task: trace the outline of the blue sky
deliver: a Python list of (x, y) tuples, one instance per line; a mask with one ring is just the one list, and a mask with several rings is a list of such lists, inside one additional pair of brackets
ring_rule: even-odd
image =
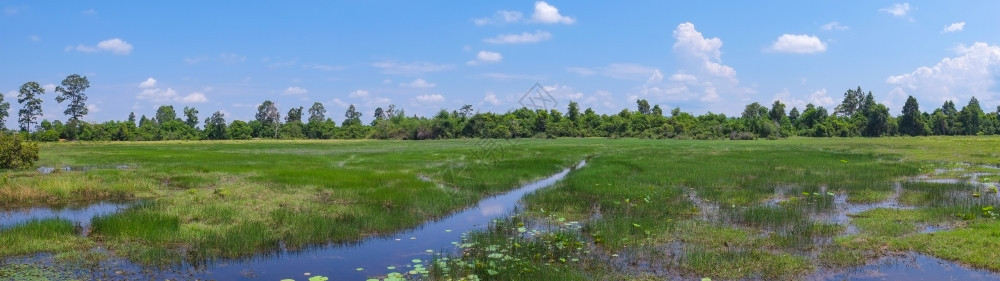
[(709, 112), (738, 114), (746, 104), (756, 101), (768, 105), (776, 99), (801, 109), (807, 102), (831, 108), (839, 103), (845, 90), (860, 86), (898, 114), (907, 95), (917, 96), (923, 111), (930, 111), (952, 98), (961, 108), (974, 94), (988, 112), (1000, 105), (1000, 32), (999, 1), (510, 1), (14, 1), (0, 0), (0, 90), (12, 107), (7, 127), (16, 127), (17, 91), (24, 82), (35, 81), (48, 87), (43, 106), (44, 118), (66, 120), (51, 88), (69, 74), (77, 73), (90, 78), (88, 121), (124, 120), (130, 112), (151, 117), (158, 105), (194, 106), (202, 119), (215, 111), (225, 112), (227, 120), (252, 119), (258, 104), (267, 99), (275, 101), (284, 114), (288, 108), (323, 103), (334, 120), (340, 121), (348, 104), (355, 104), (369, 121), (374, 108), (394, 104), (409, 114), (430, 115), (443, 108), (452, 110), (469, 103), (481, 111), (503, 112), (522, 106), (517, 102), (536, 82), (546, 87), (562, 112), (570, 100), (608, 115), (635, 106), (635, 99), (646, 99), (667, 109), (675, 107), (698, 114)]

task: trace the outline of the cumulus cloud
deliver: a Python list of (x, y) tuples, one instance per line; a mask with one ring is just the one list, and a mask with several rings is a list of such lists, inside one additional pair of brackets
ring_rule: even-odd
[(152, 88), (156, 86), (157, 80), (151, 77), (149, 77), (149, 78), (139, 84), (139, 87), (142, 88)]
[(881, 11), (887, 13), (895, 17), (906, 17), (909, 13), (911, 11), (911, 7), (909, 3), (897, 3), (889, 7), (883, 8), (878, 11)]
[[(669, 103), (693, 105), (695, 110), (708, 110), (718, 112), (737, 112), (741, 108), (726, 107), (739, 101), (746, 101), (749, 95), (754, 94), (754, 90), (741, 86), (736, 76), (736, 71), (731, 67), (722, 63), (721, 49), (724, 43), (718, 38), (707, 38), (695, 28), (694, 24), (686, 22), (678, 25), (673, 32), (674, 39), (673, 52), (678, 59), (678, 70), (669, 76), (665, 75), (657, 69), (651, 69), (647, 72), (645, 83), (636, 88), (637, 94), (630, 95), (632, 99), (643, 98), (655, 103), (665, 102)], [(727, 103), (716, 103), (721, 101), (730, 101)]]
[(809, 35), (803, 35), (783, 34), (776, 40), (768, 50), (776, 52), (802, 54), (811, 54), (825, 52), (826, 48), (826, 44), (819, 39), (818, 37)]
[(202, 93), (198, 92), (194, 92), (190, 94), (181, 98), (180, 101), (186, 103), (203, 103), (207, 102), (207, 97)]
[(493, 105), (499, 105), (500, 101), (499, 100), (494, 92), (487, 92), (485, 96), (482, 103), (479, 104), (487, 103)]
[(534, 13), (532, 15), (532, 21), (535, 22), (546, 23), (550, 23), (573, 24), (575, 21), (575, 19), (571, 17), (561, 15), (557, 8), (543, 1), (537, 1), (535, 5)]
[(421, 95), (416, 97), (417, 100), (421, 102), (440, 102), (444, 100), (443, 96), (439, 94), (427, 94), (425, 95)]
[(495, 44), (512, 44), (535, 43), (550, 39), (552, 37), (551, 33), (544, 31), (537, 31), (533, 33), (525, 32), (518, 34), (501, 34), (491, 38), (484, 39), (484, 42)]
[(951, 33), (960, 31), (964, 30), (965, 22), (958, 22), (945, 26), (941, 33)]
[(50, 83), (48, 84), (42, 85), (42, 88), (47, 92), (52, 92), (55, 90), (56, 86), (55, 84)]
[(171, 88), (164, 89), (158, 88), (152, 89), (146, 89), (141, 91), (137, 96), (138, 99), (150, 101), (156, 103), (167, 102), (175, 99), (179, 96), (177, 92)]
[(289, 87), (283, 91), (282, 92), (283, 95), (300, 95), (305, 94), (309, 91), (308, 90), (300, 87), (294, 86), (290, 86), (292, 87)]
[(494, 63), (502, 61), (502, 55), (497, 52), (493, 52), (482, 50), (477, 53), (477, 58), (466, 63), (469, 65), (476, 65), (488, 63)]
[(436, 84), (434, 83), (427, 82), (426, 80), (418, 78), (411, 82), (405, 83), (400, 84), (401, 86), (413, 88), (431, 88), (436, 86)]
[(843, 25), (836, 21), (832, 21), (832, 22), (825, 24), (820, 27), (821, 30), (827, 31), (831, 31), (835, 30), (840, 31), (848, 30), (850, 28), (847, 26)]
[(433, 72), (438, 72), (450, 70), (454, 68), (454, 65), (446, 64), (435, 64), (427, 62), (415, 62), (403, 63), (392, 61), (384, 61), (382, 62), (378, 62), (371, 64), (376, 68), (381, 69), (382, 74), (407, 75), (413, 76)]
[(805, 108), (807, 104), (812, 104), (817, 107), (824, 107), (832, 111), (833, 107), (837, 104), (833, 97), (829, 95), (827, 90), (824, 88), (811, 92), (806, 98), (799, 98), (792, 96), (788, 89), (784, 89), (775, 96), (771, 101), (779, 100), (788, 106), (788, 110), (793, 107), (798, 108), (801, 112)]
[(479, 26), (493, 24), (514, 23), (518, 22), (523, 18), (523, 14), (521, 12), (515, 11), (499, 10), (491, 17), (473, 19), (474, 24)]
[(82, 52), (92, 53), (100, 51), (105, 51), (120, 55), (128, 55), (133, 50), (133, 46), (122, 39), (116, 38), (100, 41), (96, 46), (92, 46), (80, 44), (74, 47), (70, 46), (66, 47), (65, 51), (74, 50)]
[(897, 86), (894, 91), (915, 96), (919, 101), (928, 100), (942, 103), (947, 100), (959, 102), (968, 100), (975, 96), (984, 104), (996, 103), (998, 94), (995, 81), (1000, 74), (1000, 46), (977, 42), (970, 46), (960, 45), (955, 48), (957, 56), (944, 58), (934, 66), (926, 66), (920, 67), (909, 73), (891, 76), (886, 79), (887, 84)]

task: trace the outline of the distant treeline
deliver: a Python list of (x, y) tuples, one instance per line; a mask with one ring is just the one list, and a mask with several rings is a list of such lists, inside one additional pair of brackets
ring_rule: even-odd
[[(534, 109), (524, 107), (504, 113), (476, 113), (471, 104), (454, 111), (442, 110), (430, 117), (409, 116), (393, 105), (373, 111), (374, 120), (368, 124), (361, 123), (362, 113), (350, 104), (340, 125), (327, 115), (323, 103), (316, 102), (305, 112), (307, 119), (303, 120), (303, 107), (290, 108), (283, 118), (275, 104), (268, 100), (259, 105), (254, 121), (235, 120), (227, 122), (223, 113), (217, 111), (200, 123), (199, 111), (192, 107), (184, 107), (179, 117), (172, 105), (160, 106), (153, 117), (129, 115), (127, 120), (90, 123), (79, 119), (87, 113), (85, 90), (90, 85), (86, 78), (74, 74), (68, 77), (55, 91), (63, 94), (55, 98), (60, 102), (67, 100), (71, 102), (64, 113), (69, 117), (67, 122), (43, 120), (32, 128), (41, 113), (39, 96), (45, 92), (36, 82), (23, 84), (18, 100), (24, 107), (19, 112), (20, 134), (27, 139), (42, 141), (55, 141), (62, 139), (111, 141), (210, 140), (266, 138), (291, 139), (406, 139), (411, 140), (467, 138), (635, 137), (640, 138), (721, 139), (782, 138), (792, 136), (827, 137), (862, 137), (937, 135), (1000, 135), (999, 106), (996, 112), (985, 113), (974, 96), (960, 111), (951, 100), (929, 113), (920, 111), (917, 100), (910, 95), (899, 116), (892, 116), (885, 105), (876, 103), (871, 92), (864, 93), (860, 87), (846, 91), (842, 103), (831, 110), (809, 104), (803, 109), (793, 108), (787, 111), (785, 104), (777, 100), (769, 108), (756, 102), (746, 106), (741, 116), (708, 113), (696, 116), (674, 107), (667, 116), (658, 105), (650, 106), (647, 100), (638, 100), (636, 111), (625, 109), (615, 115), (597, 114), (591, 108), (581, 111), (577, 102), (569, 102), (565, 114), (557, 109)], [(0, 124), (8, 115), (9, 104), (0, 97)]]

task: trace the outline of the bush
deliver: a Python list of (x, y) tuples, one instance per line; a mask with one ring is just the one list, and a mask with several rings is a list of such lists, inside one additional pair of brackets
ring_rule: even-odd
[(752, 133), (746, 132), (731, 132), (730, 135), (730, 140), (753, 140), (757, 138)]
[(23, 142), (21, 138), (16, 135), (2, 134), (4, 135), (0, 135), (0, 168), (11, 169), (30, 167), (39, 159), (39, 149), (37, 143)]

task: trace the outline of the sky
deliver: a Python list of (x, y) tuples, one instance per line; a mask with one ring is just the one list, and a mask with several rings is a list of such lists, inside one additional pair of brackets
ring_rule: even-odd
[(368, 122), (375, 108), (393, 104), (410, 115), (430, 116), (442, 109), (455, 110), (468, 103), (478, 111), (503, 112), (522, 107), (526, 96), (537, 83), (552, 97), (542, 105), (565, 112), (570, 100), (601, 114), (614, 114), (626, 108), (634, 111), (637, 98), (659, 105), (667, 112), (674, 107), (696, 114), (711, 112), (737, 116), (748, 103), (759, 102), (768, 107), (775, 99), (800, 110), (808, 103), (833, 109), (841, 101), (846, 90), (860, 87), (871, 92), (897, 116), (908, 95), (918, 98), (922, 111), (931, 111), (951, 99), (961, 109), (974, 95), (988, 113), (1000, 105), (1000, 17), (1000, 1), (379, 1), (0, 1), (0, 91), (12, 106), (6, 127), (16, 129), (18, 88), (26, 82), (36, 81), (45, 87), (42, 119), (65, 120), (65, 104), (56, 104), (54, 88), (69, 74), (81, 74), (90, 80), (87, 121), (125, 120), (129, 114), (152, 116), (159, 105), (197, 108), (201, 120), (220, 110), (228, 119), (253, 120), (258, 104), (272, 99), (283, 114), (290, 108), (322, 102), (329, 116), (339, 123), (347, 106), (356, 105)]

